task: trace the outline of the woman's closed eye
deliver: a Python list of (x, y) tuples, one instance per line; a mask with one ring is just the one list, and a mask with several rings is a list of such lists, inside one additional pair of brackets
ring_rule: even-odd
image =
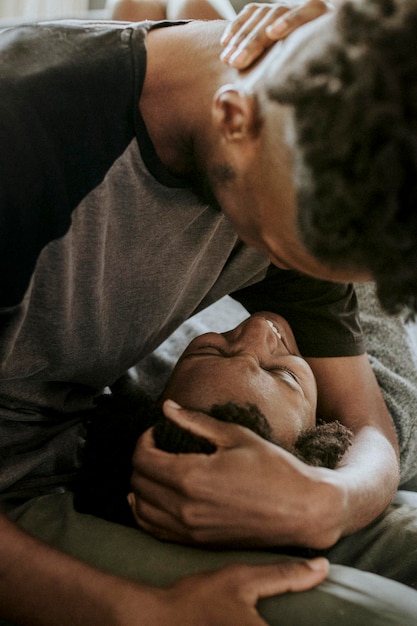
[(283, 372), (292, 378), (297, 384), (297, 385), (301, 385), (297, 375), (288, 367), (283, 366), (285, 365), (274, 365), (271, 367), (262, 367), (265, 371), (274, 373), (275, 372)]
[(233, 356), (232, 354), (220, 347), (216, 345), (212, 344), (205, 344), (201, 346), (199, 346), (198, 351), (193, 354), (196, 355), (211, 355), (216, 352), (222, 356), (226, 358), (229, 358)]
[[(200, 346), (197, 352), (192, 354), (194, 355), (202, 356), (211, 356), (217, 353), (223, 357), (228, 358), (235, 356), (234, 354), (229, 352), (218, 346), (213, 344), (205, 344)], [(273, 373), (277, 371), (286, 373), (299, 385), (299, 380), (296, 374), (289, 368), (285, 366), (275, 364), (271, 366), (267, 366), (260, 363), (260, 367), (266, 371)], [(186, 356), (192, 356), (191, 354)]]
[(299, 381), (297, 376), (292, 370), (287, 367), (275, 365), (271, 367), (266, 367), (262, 368), (268, 371), (272, 372), (277, 371), (284, 372), (290, 376), (299, 384)]

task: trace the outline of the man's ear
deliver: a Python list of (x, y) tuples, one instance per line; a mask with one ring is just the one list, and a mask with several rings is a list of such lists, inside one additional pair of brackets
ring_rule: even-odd
[(244, 93), (240, 91), (233, 85), (225, 85), (218, 90), (214, 97), (212, 105), (212, 115), (213, 121), (216, 127), (226, 140), (234, 142), (243, 140), (248, 138), (253, 139), (258, 135), (261, 126), (260, 121), (257, 98), (252, 94)]

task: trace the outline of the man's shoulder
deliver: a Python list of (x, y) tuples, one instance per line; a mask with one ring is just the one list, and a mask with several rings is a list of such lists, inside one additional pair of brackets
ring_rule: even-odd
[(16, 81), (21, 77), (35, 77), (46, 70), (52, 72), (63, 67), (78, 67), (82, 71), (80, 64), (88, 65), (99, 62), (103, 57), (115, 53), (117, 49), (129, 51), (131, 38), (133, 31), (136, 39), (145, 39), (147, 29), (145, 24), (120, 24), (116, 22), (97, 22), (81, 20), (61, 20), (57, 21), (22, 25), (0, 31), (0, 60), (2, 65), (1, 82), (10, 77)]

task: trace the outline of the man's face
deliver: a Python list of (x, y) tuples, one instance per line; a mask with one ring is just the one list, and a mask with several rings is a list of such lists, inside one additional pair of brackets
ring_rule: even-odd
[[(350, 269), (336, 270), (319, 262), (310, 254), (301, 241), (296, 227), (297, 197), (293, 174), (293, 160), (295, 136), (293, 129), (294, 120), (291, 108), (272, 101), (267, 97), (265, 85), (285, 79), (286, 75), (303, 66), (313, 54), (324, 51), (334, 37), (333, 16), (329, 14), (297, 30), (285, 41), (275, 45), (254, 70), (242, 77), (239, 87), (244, 93), (256, 95), (260, 113), (260, 132), (233, 152), (233, 148), (226, 154), (229, 161), (229, 171), (234, 171), (234, 177), (223, 182), (212, 175), (211, 180), (220, 204), (240, 237), (246, 243), (264, 251), (273, 264), (283, 269), (293, 269), (318, 278), (337, 281), (366, 281), (372, 278), (369, 273)], [(220, 162), (217, 171), (222, 171)]]
[(254, 404), (263, 413), (270, 425), (276, 440), (290, 447), (304, 430), (315, 426), (317, 397), (315, 378), (308, 364), (301, 358), (289, 325), (283, 318), (275, 314), (261, 312), (250, 317), (234, 329), (225, 333), (209, 333), (199, 336), (190, 343), (180, 358), (164, 392), (164, 398), (171, 398), (186, 408), (207, 412), (213, 404), (224, 404), (231, 402), (240, 405)]

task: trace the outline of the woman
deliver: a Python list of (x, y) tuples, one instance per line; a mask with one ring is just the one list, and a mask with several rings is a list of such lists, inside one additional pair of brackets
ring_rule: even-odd
[[(191, 341), (180, 357), (159, 401), (153, 402), (148, 396), (140, 394), (104, 396), (94, 414), (90, 416), (84, 462), (77, 482), (75, 504), (80, 512), (90, 513), (112, 521), (133, 525), (134, 520), (126, 499), (130, 491), (131, 461), (137, 440), (148, 427), (153, 427), (153, 435), (157, 447), (172, 453), (189, 452), (214, 453), (217, 447), (206, 439), (186, 431), (164, 416), (161, 406), (164, 400), (171, 399), (188, 409), (203, 412), (221, 421), (237, 423), (250, 429), (258, 435), (287, 450), (309, 465), (322, 466), (333, 469), (339, 463), (351, 440), (351, 432), (338, 422), (316, 425), (317, 389), (313, 372), (308, 364), (301, 356), (289, 324), (279, 315), (269, 312), (261, 312), (253, 315), (228, 332), (221, 333), (211, 332), (200, 335)], [(132, 493), (128, 499), (134, 511), (134, 497)]]

